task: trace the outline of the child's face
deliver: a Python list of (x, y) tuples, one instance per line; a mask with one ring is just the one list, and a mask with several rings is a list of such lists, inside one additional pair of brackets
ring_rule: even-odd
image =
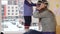
[(46, 7), (46, 4), (42, 3), (41, 3), (40, 7), (41, 9)]
[(46, 4), (42, 3), (38, 6), (37, 4), (37, 9), (40, 10), (45, 8), (46, 6)]

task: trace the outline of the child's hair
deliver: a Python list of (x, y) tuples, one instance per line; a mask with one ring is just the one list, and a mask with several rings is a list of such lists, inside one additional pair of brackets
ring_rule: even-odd
[(41, 5), (42, 1), (38, 1), (37, 4), (37, 5)]
[(45, 3), (47, 6), (48, 8), (48, 4), (47, 0), (41, 0), (43, 1), (39, 0), (38, 0), (38, 4)]

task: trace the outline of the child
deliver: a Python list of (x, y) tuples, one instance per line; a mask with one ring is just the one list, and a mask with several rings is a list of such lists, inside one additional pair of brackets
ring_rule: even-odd
[(24, 3), (24, 18), (25, 22), (24, 27), (25, 25), (25, 30), (28, 31), (31, 24), (31, 18), (33, 10), (33, 6), (36, 6), (36, 4), (34, 4), (30, 1), (32, 0), (25, 0)]

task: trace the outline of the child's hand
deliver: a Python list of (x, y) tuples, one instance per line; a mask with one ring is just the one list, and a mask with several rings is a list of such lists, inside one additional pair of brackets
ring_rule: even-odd
[(31, 0), (26, 0), (30, 3), (31, 3)]
[(40, 10), (40, 6), (38, 4), (36, 7), (37, 10)]

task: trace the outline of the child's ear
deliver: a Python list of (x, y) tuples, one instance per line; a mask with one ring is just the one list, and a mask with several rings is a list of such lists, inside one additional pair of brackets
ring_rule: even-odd
[(47, 6), (46, 3), (45, 6)]

